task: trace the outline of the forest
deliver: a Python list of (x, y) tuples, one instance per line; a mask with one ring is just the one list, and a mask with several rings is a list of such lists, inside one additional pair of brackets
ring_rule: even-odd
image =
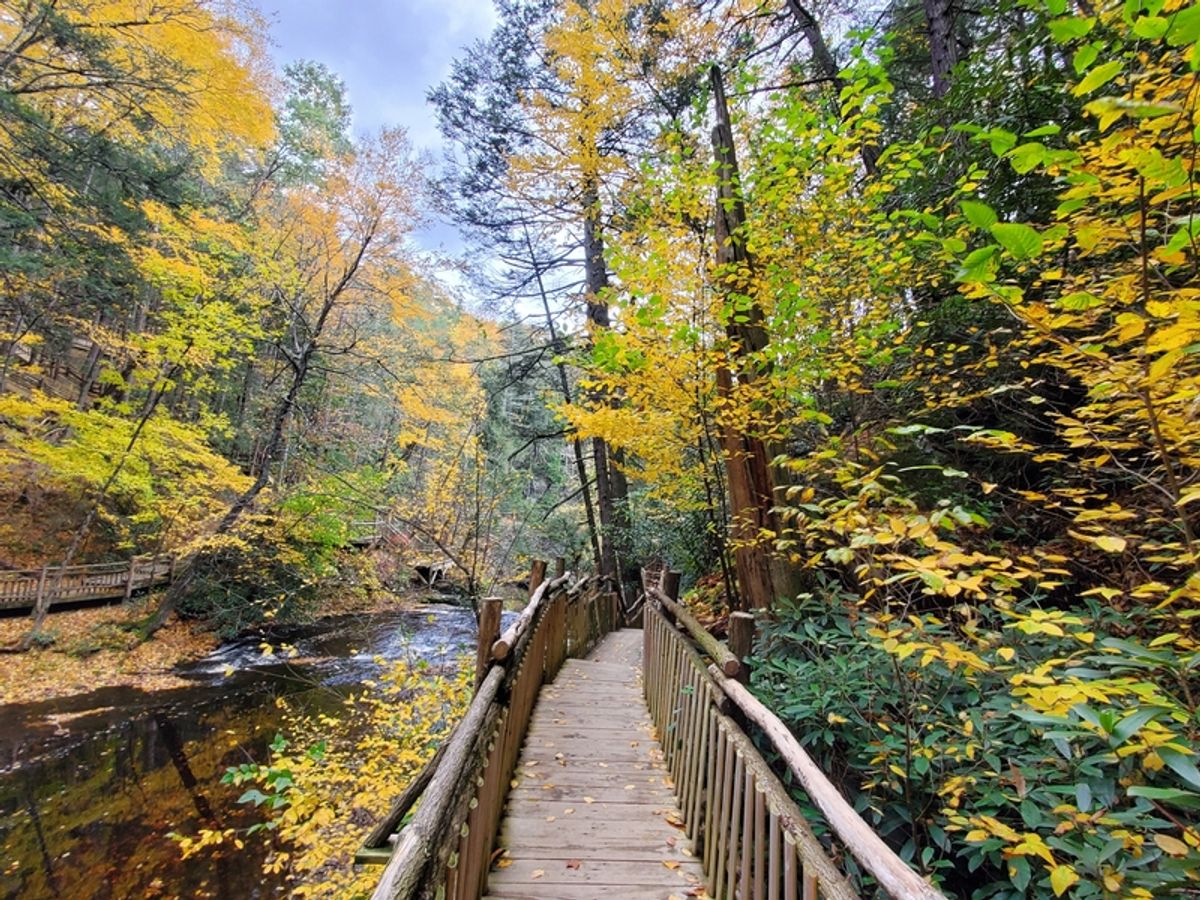
[[(185, 627), (226, 638), (327, 613), (339, 594), (396, 590), (396, 559), (438, 556), (465, 605), (519, 578), (531, 559), (561, 557), (604, 576), (628, 605), (650, 561), (682, 571), (686, 605), (718, 635), (733, 611), (752, 611), (758, 624), (750, 685), (899, 857), (950, 897), (1185, 897), (1200, 884), (1200, 224), (1200, 7), (1183, 0), (858, 0), (495, 0), (493, 33), (463, 49), (427, 96), (446, 144), (441, 160), (416, 150), (403, 127), (355, 136), (344, 83), (322, 63), (273, 61), (255, 8), (221, 0), (13, 0), (0, 3), (0, 563), (10, 571), (173, 553), (173, 582), (143, 600), (116, 641), (125, 652)], [(296, 748), (335, 741), (336, 726), (307, 719), (274, 752), (275, 768), (246, 768), (233, 781), (273, 779), (283, 760), (314, 782), (272, 805), (282, 824), (267, 863), (315, 895), (358, 896), (370, 879), (328, 863), (352, 829), (317, 798), (348, 789), (356, 753), (380, 753), (377, 737), (315, 757)], [(5, 680), (65, 643), (42, 608), (9, 623)], [(400, 731), (428, 748), (468, 686), (439, 681), (422, 726), (407, 718)], [(456, 225), (466, 248), (452, 275), (413, 236), (429, 221)], [(232, 827), (185, 839), (184, 852), (254, 838)], [(363, 524), (391, 535), (373, 554), (354, 551)], [(375, 698), (373, 722), (396, 713)]]

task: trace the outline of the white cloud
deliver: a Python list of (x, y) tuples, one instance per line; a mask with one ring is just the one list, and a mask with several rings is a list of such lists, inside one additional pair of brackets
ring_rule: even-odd
[(425, 102), (425, 90), (448, 75), (452, 60), (466, 44), (489, 33), (496, 18), (490, 0), (411, 0), (399, 3), (382, 0), (259, 0), (260, 6), (273, 20), (272, 36), (277, 46), (276, 57), (281, 64), (300, 58), (322, 61), (344, 79), (354, 111), (355, 131), (374, 131), (385, 126), (404, 125), (417, 145), (434, 149), (440, 144), (434, 115)]

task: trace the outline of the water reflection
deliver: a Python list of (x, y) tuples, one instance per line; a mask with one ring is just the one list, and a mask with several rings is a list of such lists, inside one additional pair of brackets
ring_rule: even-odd
[[(234, 642), (181, 671), (196, 686), (157, 692), (115, 687), (60, 701), (0, 707), (0, 839), (5, 851), (0, 863), (0, 896), (16, 898), (66, 897), (71, 898), (185, 897), (255, 898), (285, 895), (288, 888), (281, 875), (272, 883), (260, 869), (266, 850), (261, 841), (251, 839), (241, 851), (204, 853), (183, 862), (166, 833), (194, 834), (198, 828), (244, 827), (254, 822), (256, 814), (235, 804), (240, 791), (218, 783), (226, 767), (250, 760), (262, 761), (282, 715), (274, 700), (285, 694), (304, 707), (338, 715), (344, 694), (379, 673), (379, 658), (450, 663), (474, 643), (474, 620), (469, 610), (435, 605), (415, 612), (349, 617), (253, 636)], [(290, 646), (291, 658), (262, 654), (261, 643)]]

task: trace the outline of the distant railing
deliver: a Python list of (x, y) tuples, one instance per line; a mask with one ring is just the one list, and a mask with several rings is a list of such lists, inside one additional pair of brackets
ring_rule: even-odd
[(431, 585), (445, 578), (455, 567), (453, 562), (445, 552), (433, 542), (408, 533), (394, 522), (386, 519), (352, 521), (348, 523), (349, 537), (348, 541), (351, 546), (359, 548), (372, 548), (385, 543), (398, 547), (422, 582)]
[(0, 571), (0, 609), (48, 608), (55, 604), (100, 599), (129, 599), (134, 592), (171, 582), (174, 573), (175, 557), (169, 554), (134, 558), (127, 561), (67, 566), (45, 566), (39, 569)]
[(707, 892), (715, 900), (795, 900), (799, 898), (851, 898), (859, 896), (807, 823), (805, 817), (737, 719), (760, 732), (799, 781), (840, 842), (891, 897), (906, 900), (944, 900), (943, 896), (912, 870), (878, 836), (823, 775), (781, 721), (766, 709), (734, 677), (742, 673), (738, 656), (711, 635), (668, 595), (651, 585), (644, 611), (644, 680), (647, 702), (674, 782), (687, 836), (693, 840), (707, 877)]
[[(438, 897), (448, 900), (475, 900), (482, 895), (510, 781), (541, 685), (554, 678), (565, 659), (584, 656), (602, 636), (619, 627), (619, 599), (595, 579), (587, 578), (572, 585), (568, 574), (538, 585), (520, 617), (497, 639), (500, 600), (482, 611), (480, 664), (477, 671), (478, 690), (467, 712), (426, 770), (393, 807), (384, 827), (375, 829), (357, 860), (363, 863), (381, 855), (388, 862), (373, 897), (378, 900)], [(414, 817), (392, 838), (391, 833), (416, 800), (421, 800)], [(390, 857), (379, 849), (395, 842)]]

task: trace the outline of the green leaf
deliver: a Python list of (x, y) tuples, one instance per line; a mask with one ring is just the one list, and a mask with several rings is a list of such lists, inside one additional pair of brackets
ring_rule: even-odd
[(974, 251), (964, 259), (960, 268), (955, 277), (957, 281), (970, 283), (991, 280), (992, 272), (992, 260), (995, 254), (1000, 248), (996, 244), (991, 244)]
[(1044, 162), (1047, 151), (1045, 146), (1038, 142), (1030, 142), (1021, 145), (1010, 151), (1007, 155), (1015, 171), (1021, 174), (1025, 174)]
[(1052, 36), (1057, 43), (1065, 43), (1085, 36), (1091, 31), (1095, 24), (1095, 18), (1069, 17), (1051, 20), (1047, 23)]
[(1032, 259), (1040, 255), (1043, 251), (1043, 241), (1041, 235), (1033, 228), (1022, 223), (995, 223), (990, 229), (992, 235), (1004, 248), (1012, 256), (1018, 260)]
[(987, 230), (998, 221), (998, 217), (990, 206), (982, 202), (963, 200), (960, 204), (963, 214), (974, 227)]
[(1081, 812), (1087, 812), (1091, 809), (1092, 803), (1092, 794), (1090, 786), (1085, 782), (1080, 782), (1075, 786), (1076, 801), (1076, 805)]
[(1081, 75), (1094, 63), (1098, 56), (1101, 48), (1098, 43), (1092, 43), (1079, 48), (1075, 53), (1073, 57), (1073, 66), (1077, 75)]
[(1200, 231), (1200, 222), (1190, 223), (1183, 224), (1179, 229), (1175, 231), (1167, 245), (1168, 252), (1177, 252), (1194, 241)]
[(253, 803), (255, 807), (259, 806), (269, 798), (260, 791), (256, 789), (250, 789), (241, 795), (237, 802), (240, 804)]
[(1171, 20), (1170, 26), (1166, 34), (1166, 40), (1169, 45), (1175, 47), (1195, 43), (1200, 37), (1200, 5), (1194, 5), (1174, 14)]
[(1132, 26), (1133, 33), (1139, 37), (1152, 40), (1157, 40), (1165, 34), (1170, 24), (1169, 20), (1160, 16), (1144, 16), (1137, 19)]
[(1022, 856), (1009, 860), (1009, 875), (1013, 885), (1019, 891), (1023, 893), (1028, 886), (1030, 882), (1032, 874), (1028, 861), (1025, 857)]
[(1073, 95), (1080, 96), (1089, 93), (1105, 85), (1121, 72), (1123, 65), (1121, 60), (1113, 60), (1090, 71), (1086, 77), (1074, 88)]
[(1058, 299), (1056, 305), (1065, 310), (1074, 311), (1082, 311), (1104, 305), (1104, 301), (1087, 292), (1074, 292)]
[(1157, 752), (1164, 762), (1170, 768), (1192, 788), (1200, 791), (1200, 770), (1196, 766), (1191, 757), (1166, 746), (1157, 748)]
[(1034, 138), (1046, 136), (1051, 136), (1060, 133), (1062, 129), (1059, 124), (1050, 123), (1025, 133), (1023, 136), (1027, 138)]
[(1158, 800), (1188, 809), (1200, 809), (1200, 793), (1176, 789), (1147, 786), (1133, 786), (1128, 789), (1128, 795), (1136, 797), (1142, 797), (1153, 800)]
[(1112, 731), (1112, 737), (1118, 744), (1123, 743), (1139, 732), (1141, 728), (1165, 711), (1160, 708), (1150, 707), (1136, 710), (1123, 718)]
[(1018, 139), (1017, 135), (1004, 129), (997, 128), (986, 131), (982, 131), (975, 135), (973, 140), (989, 142), (992, 152), (998, 156), (1002, 155), (1016, 145)]

